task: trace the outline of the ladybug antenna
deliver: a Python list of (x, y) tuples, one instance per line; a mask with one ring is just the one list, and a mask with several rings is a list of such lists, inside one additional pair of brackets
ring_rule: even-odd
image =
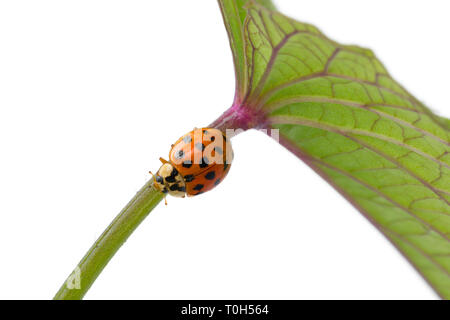
[(151, 173), (153, 181), (156, 182), (156, 179), (154, 174), (150, 171), (149, 172), (150, 175)]

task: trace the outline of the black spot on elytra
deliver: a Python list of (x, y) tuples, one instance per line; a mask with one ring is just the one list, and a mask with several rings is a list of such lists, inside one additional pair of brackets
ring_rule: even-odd
[(189, 160), (187, 160), (183, 162), (182, 165), (184, 168), (190, 168), (192, 166), (192, 162)]
[(195, 148), (201, 151), (204, 151), (205, 149), (205, 145), (201, 143), (196, 143), (195, 146)]
[(193, 140), (192, 139), (190, 135), (188, 135), (183, 138), (184, 143), (188, 144), (189, 143)]
[(182, 186), (178, 188), (178, 191), (182, 192), (186, 192), (186, 188), (183, 186)]
[(202, 184), (197, 184), (193, 189), (193, 190), (200, 191), (202, 188), (203, 190), (204, 185)]
[(186, 175), (185, 174), (184, 179), (186, 182), (190, 182), (194, 180), (195, 179), (194, 175), (190, 174), (191, 175)]
[(224, 154), (223, 153), (223, 149), (220, 147), (216, 147), (218, 146), (214, 147), (214, 151), (218, 153), (220, 155)]
[(171, 190), (169, 191), (178, 191), (179, 187), (178, 184), (175, 184), (171, 185), (169, 189)]
[(205, 157), (203, 157), (199, 165), (201, 167), (199, 168), (204, 168), (208, 167), (209, 163), (209, 160)]
[(205, 175), (205, 177), (208, 181), (209, 180), (213, 180), (215, 177), (215, 172), (213, 171), (209, 172)]
[(221, 180), (219, 177), (214, 183), (215, 187), (216, 186), (221, 182)]
[(178, 159), (182, 159), (184, 156), (184, 151), (182, 150), (180, 150), (175, 153), (175, 157)]

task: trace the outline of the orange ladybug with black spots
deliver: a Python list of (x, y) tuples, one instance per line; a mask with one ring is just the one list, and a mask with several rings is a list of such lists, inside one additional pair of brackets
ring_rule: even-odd
[(199, 129), (195, 129), (183, 136), (174, 143), (169, 153), (169, 161), (160, 158), (163, 164), (154, 177), (154, 187), (165, 194), (169, 194), (176, 197), (193, 196), (199, 195), (212, 189), (223, 181), (228, 173), (233, 157), (233, 152), (230, 141), (220, 130), (212, 128), (203, 128)]

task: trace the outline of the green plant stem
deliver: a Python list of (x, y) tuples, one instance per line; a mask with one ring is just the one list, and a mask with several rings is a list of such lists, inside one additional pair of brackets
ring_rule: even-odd
[(163, 194), (152, 187), (153, 181), (151, 178), (125, 207), (112, 222), (90, 249), (58, 291), (53, 299), (58, 300), (77, 300), (82, 299), (103, 269), (114, 255), (127, 239), (152, 210), (164, 198)]

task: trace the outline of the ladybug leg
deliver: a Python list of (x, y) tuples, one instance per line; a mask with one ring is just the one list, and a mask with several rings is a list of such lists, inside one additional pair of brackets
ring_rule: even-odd
[(168, 163), (169, 162), (161, 157), (158, 159), (164, 164)]
[(165, 200), (165, 204), (167, 207), (167, 197), (165, 195), (164, 200)]

